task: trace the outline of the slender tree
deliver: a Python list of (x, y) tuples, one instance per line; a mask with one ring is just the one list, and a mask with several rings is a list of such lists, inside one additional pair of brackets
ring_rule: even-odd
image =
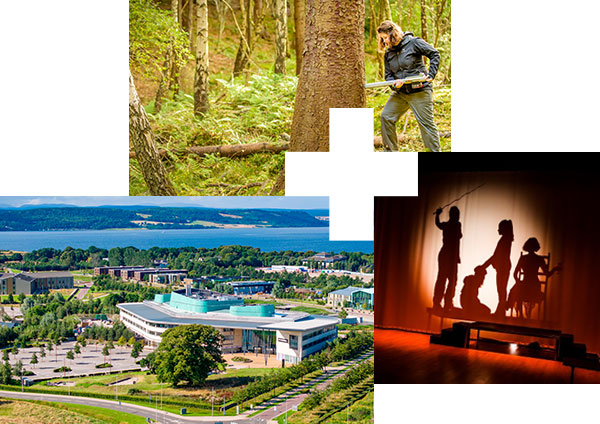
[(304, 44), (306, 19), (306, 4), (305, 0), (294, 0), (294, 15), (295, 37), (296, 61), (296, 75), (299, 75), (301, 70), (303, 53), (304, 49)]
[(239, 75), (248, 65), (255, 46), (258, 33), (260, 30), (264, 18), (263, 5), (263, 0), (240, 0), (240, 9), (242, 13), (240, 41), (238, 50), (234, 66), (234, 76)]
[(426, 41), (428, 41), (429, 37), (428, 38), (427, 17), (427, 9), (426, 0), (420, 0), (421, 23), (421, 38), (422, 38)]
[(366, 97), (364, 86), (365, 79), (364, 62), (364, 4), (362, 0), (306, 0), (306, 22), (305, 53), (296, 94), (290, 146), (290, 151), (329, 151), (329, 108), (365, 107)]
[(196, 11), (196, 48), (195, 52), (196, 58), (196, 64), (194, 84), (194, 115), (200, 115), (206, 112), (209, 108), (208, 89), (209, 63), (208, 48), (208, 5), (207, 0), (197, 0)]
[(276, 40), (276, 52), (274, 72), (280, 74), (285, 74), (286, 70), (287, 40), (287, 5), (286, 0), (274, 0), (274, 15), (276, 22), (275, 34)]
[(175, 190), (160, 159), (156, 146), (154, 134), (150, 126), (147, 115), (141, 103), (136, 91), (132, 75), (130, 72), (129, 83), (129, 131), (130, 141), (136, 154), (136, 158), (141, 168), (143, 176), (151, 195), (158, 196), (158, 195), (175, 196), (176, 194)]

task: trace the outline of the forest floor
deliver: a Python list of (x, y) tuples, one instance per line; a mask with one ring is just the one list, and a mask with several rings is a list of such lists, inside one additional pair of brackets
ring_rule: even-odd
[[(291, 45), (286, 65), (287, 76), (273, 74), (274, 50), (274, 21), (268, 12), (265, 16), (265, 30), (258, 38), (249, 68), (243, 75), (233, 78), (232, 71), (239, 43), (239, 36), (234, 23), (228, 20), (220, 38), (216, 25), (210, 25), (209, 48), (209, 70), (210, 110), (200, 118), (193, 115), (193, 62), (189, 62), (181, 71), (179, 95), (165, 100), (159, 114), (155, 110), (154, 98), (158, 85), (158, 74), (152, 78), (144, 77), (144, 71), (131, 64), (131, 69), (139, 96), (146, 109), (158, 142), (158, 149), (165, 152), (163, 160), (178, 195), (269, 195), (276, 179), (284, 165), (284, 153), (259, 153), (241, 158), (222, 157), (217, 154), (199, 156), (184, 152), (187, 147), (232, 144), (245, 144), (263, 142), (279, 145), (289, 141), (297, 81), (295, 74), (295, 51)], [(440, 133), (450, 135), (450, 105), (451, 91), (448, 85), (434, 87), (434, 112)], [(401, 151), (425, 151), (414, 116), (409, 116), (401, 144)], [(367, 92), (367, 107), (374, 107), (375, 135), (380, 135), (379, 115), (390, 93), (388, 89), (378, 89)], [(137, 161), (130, 158), (130, 195), (149, 195)], [(368, 82), (381, 80), (377, 75), (377, 59), (374, 46), (367, 43), (366, 78)], [(443, 151), (450, 151), (450, 137), (444, 137), (441, 141)], [(216, 22), (215, 10), (209, 7), (209, 22)], [(403, 131), (404, 121), (403, 117), (398, 124), (399, 132)]]

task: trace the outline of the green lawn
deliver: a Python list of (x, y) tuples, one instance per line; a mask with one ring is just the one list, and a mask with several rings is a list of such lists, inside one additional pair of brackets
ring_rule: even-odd
[(272, 304), (276, 307), (282, 306), (285, 304), (276, 301), (274, 300), (268, 301), (257, 299), (244, 298), (244, 303), (247, 304)]
[(307, 306), (296, 306), (292, 308), (289, 310), (294, 311), (305, 312), (310, 314), (314, 314), (327, 315), (331, 313), (325, 309), (313, 307)]
[(96, 419), (106, 423), (115, 423), (142, 424), (146, 423), (146, 419), (140, 416), (135, 415), (110, 409), (84, 405), (70, 404), (56, 402), (36, 401), (26, 401), (28, 402), (40, 405), (44, 405), (59, 409), (70, 411)]

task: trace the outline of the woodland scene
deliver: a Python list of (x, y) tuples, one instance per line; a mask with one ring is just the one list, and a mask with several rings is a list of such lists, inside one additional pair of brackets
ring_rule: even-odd
[[(284, 195), (284, 151), (327, 151), (329, 147), (329, 108), (374, 107), (374, 149), (382, 152), (380, 114), (391, 92), (388, 87), (365, 89), (364, 83), (384, 80), (384, 56), (377, 48), (377, 29), (382, 21), (393, 20), (405, 32), (421, 38), (440, 52), (441, 60), (433, 85), (434, 119), (439, 129), (441, 150), (450, 151), (451, 62), (450, 58), (451, 0), (130, 0), (129, 49), (130, 195)], [(409, 112), (397, 124), (400, 151), (425, 151), (414, 115)]]

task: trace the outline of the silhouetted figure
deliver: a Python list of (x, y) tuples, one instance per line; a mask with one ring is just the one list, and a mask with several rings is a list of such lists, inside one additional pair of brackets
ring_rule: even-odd
[(548, 269), (548, 265), (542, 256), (535, 254), (540, 248), (538, 240), (533, 237), (527, 240), (522, 248), (527, 254), (521, 256), (515, 268), (513, 275), (516, 281), (510, 292), (508, 300), (508, 309), (515, 308), (518, 317), (524, 317), (523, 304), (528, 303), (528, 308), (527, 318), (530, 318), (531, 311), (535, 305), (540, 303), (543, 299), (543, 294), (541, 290), (541, 283), (538, 276), (540, 268), (542, 274), (549, 277), (555, 272), (560, 270), (560, 264), (551, 270)]
[[(455, 205), (449, 209), (449, 220), (441, 223), (439, 217), (442, 212), (442, 208), (438, 208), (435, 213), (435, 224), (442, 231), (443, 237), (443, 244), (438, 255), (438, 273), (434, 288), (433, 307), (439, 309), (442, 298), (444, 298), (444, 308), (449, 309), (453, 307), (453, 301), (457, 279), (458, 263), (460, 263), (460, 257), (459, 253), (460, 245), (460, 239), (462, 238), (461, 225), (459, 221), (460, 211)], [(446, 280), (448, 283), (446, 287)]]
[(483, 284), (486, 273), (486, 268), (483, 266), (477, 266), (474, 271), (474, 275), (470, 275), (464, 278), (464, 285), (461, 292), (460, 301), (463, 310), (471, 316), (479, 318), (489, 316), (491, 311), (486, 305), (482, 304), (478, 298), (478, 291)]
[(511, 266), (510, 256), (512, 243), (514, 239), (512, 220), (502, 220), (498, 226), (498, 232), (501, 236), (499, 241), (493, 254), (482, 266), (486, 268), (492, 265), (496, 272), (496, 282), (499, 301), (494, 315), (504, 316), (506, 311), (507, 293), (507, 287)]

